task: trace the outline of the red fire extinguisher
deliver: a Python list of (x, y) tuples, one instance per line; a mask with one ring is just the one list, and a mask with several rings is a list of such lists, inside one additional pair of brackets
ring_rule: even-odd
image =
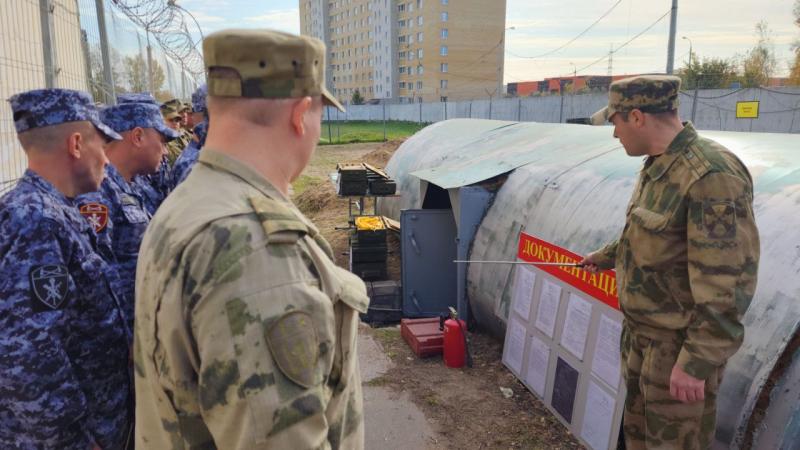
[(471, 368), (471, 359), (469, 354), (466, 333), (466, 325), (464, 321), (457, 318), (457, 313), (455, 309), (450, 306), (450, 318), (444, 321), (443, 326), (443, 359), (447, 367), (458, 368), (463, 367), (466, 361)]

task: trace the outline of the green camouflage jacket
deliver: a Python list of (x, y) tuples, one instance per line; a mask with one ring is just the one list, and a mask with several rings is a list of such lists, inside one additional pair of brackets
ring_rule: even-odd
[(628, 207), (626, 224), (621, 237), (600, 250), (599, 267), (617, 269), (620, 303), (629, 329), (656, 338), (663, 331), (676, 330), (685, 340), (677, 362), (688, 374), (704, 380), (715, 367), (723, 365), (742, 343), (744, 330), (741, 319), (755, 292), (759, 254), (759, 237), (754, 218), (752, 179), (747, 169), (735, 155), (716, 142), (700, 137), (690, 123), (674, 140), (665, 154), (647, 159)]
[(204, 150), (190, 176), (164, 201), (145, 234), (139, 257), (134, 353), (136, 393), (136, 446), (143, 449), (310, 449), (363, 448), (362, 394), (356, 350), (358, 313), (366, 311), (368, 300), (364, 284), (355, 276), (333, 264), (331, 250), (314, 225), (261, 176), (243, 164), (212, 150)]
[(186, 147), (192, 140), (192, 133), (181, 129), (181, 136), (168, 142), (167, 144), (167, 159), (171, 167)]

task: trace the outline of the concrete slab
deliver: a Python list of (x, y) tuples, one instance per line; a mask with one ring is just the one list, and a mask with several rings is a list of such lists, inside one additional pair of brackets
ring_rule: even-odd
[(434, 448), (437, 441), (435, 433), (421, 410), (410, 399), (408, 393), (396, 393), (384, 387), (365, 384), (385, 374), (393, 365), (380, 346), (364, 329), (360, 329), (358, 347), (363, 387), (365, 426), (365, 449), (398, 450)]

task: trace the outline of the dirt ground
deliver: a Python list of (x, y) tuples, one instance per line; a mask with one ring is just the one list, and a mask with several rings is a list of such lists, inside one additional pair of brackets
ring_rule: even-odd
[[(423, 411), (437, 438), (428, 441), (428, 449), (518, 449), (574, 449), (583, 447), (511, 373), (501, 363), (502, 343), (490, 336), (479, 333), (469, 333), (474, 367), (461, 369), (446, 369), (440, 357), (418, 359), (400, 336), (399, 326), (372, 329), (362, 328), (363, 332), (371, 335), (394, 364), (386, 373), (367, 382), (366, 386), (383, 387), (408, 396)], [(337, 162), (366, 162), (379, 167), (385, 166), (400, 141), (384, 143), (319, 147), (309, 167), (295, 185), (295, 201), (302, 211), (314, 221), (333, 247), (340, 266), (347, 267), (348, 225), (348, 200), (336, 196), (329, 174), (335, 171)], [(400, 279), (399, 250), (399, 236), (389, 233), (389, 278)], [(514, 396), (505, 399), (500, 387), (512, 389)], [(373, 211), (370, 202), (367, 211)]]

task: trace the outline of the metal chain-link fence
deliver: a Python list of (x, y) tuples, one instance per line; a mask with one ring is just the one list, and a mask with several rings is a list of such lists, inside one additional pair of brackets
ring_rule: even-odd
[[(371, 104), (365, 105), (348, 105), (344, 113), (328, 106), (324, 116), (326, 121), (361, 121), (378, 122), (393, 121), (429, 123), (458, 118), (488, 119), (512, 121), (554, 123), (581, 123), (607, 104), (608, 92), (596, 92), (577, 95), (548, 95), (531, 97), (493, 98), (448, 102)], [(691, 120), (699, 129), (731, 131), (783, 133), (800, 133), (800, 87), (753, 88), (685, 90), (680, 92), (680, 117), (684, 120)]]
[(50, 87), (89, 91), (97, 102), (113, 104), (118, 93), (152, 91), (161, 102), (173, 98), (189, 99), (191, 94), (202, 81), (202, 67), (198, 68), (198, 52), (193, 48), (195, 44), (181, 13), (162, 0), (136, 0), (136, 5), (151, 5), (152, 13), (165, 18), (165, 11), (170, 10), (168, 22), (162, 21), (157, 29), (146, 29), (141, 15), (132, 15), (129, 0), (2, 0), (0, 4), (0, 137), (0, 194), (11, 188), (27, 167), (27, 160), (17, 140), (11, 112), (6, 100), (17, 92)]

